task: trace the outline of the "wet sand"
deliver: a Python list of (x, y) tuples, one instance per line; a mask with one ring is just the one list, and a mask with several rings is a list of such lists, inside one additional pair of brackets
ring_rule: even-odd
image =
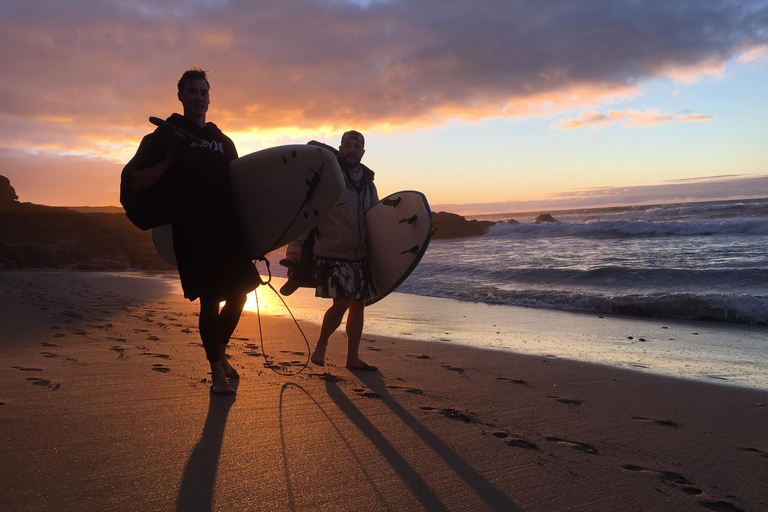
[[(650, 374), (543, 354), (481, 349), (452, 342), (449, 328), (443, 342), (422, 341), (392, 326), (395, 337), (382, 336), (380, 327), (365, 335), (361, 355), (381, 369), (381, 373), (351, 372), (343, 367), (345, 342), (343, 332), (333, 335), (326, 367), (310, 367), (296, 376), (280, 376), (265, 366), (256, 313), (247, 312), (233, 338), (230, 361), (241, 373), (236, 399), (209, 395), (209, 376), (197, 332), (197, 305), (183, 300), (173, 277), (33, 271), (0, 271), (0, 431), (1, 441), (0, 510), (513, 510), (538, 511), (567, 510), (768, 510), (768, 391)], [(285, 369), (296, 372), (307, 356), (301, 333), (273, 302), (263, 302), (261, 321), (266, 352)], [(303, 306), (294, 309), (310, 342), (319, 330)], [(552, 324), (527, 342), (552, 343)], [(535, 333), (536, 315), (518, 319)], [(314, 316), (328, 304), (317, 299)], [(432, 301), (419, 301), (429, 311)]]

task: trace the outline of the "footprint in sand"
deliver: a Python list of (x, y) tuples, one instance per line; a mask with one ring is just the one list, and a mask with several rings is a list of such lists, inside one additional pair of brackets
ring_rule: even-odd
[(578, 400), (563, 398), (555, 396), (549, 396), (547, 397), (556, 400), (557, 402), (565, 404), (569, 406), (579, 406), (583, 404), (584, 403)]
[(254, 351), (246, 351), (248, 352), (243, 352), (244, 355), (252, 357), (260, 357), (262, 354), (260, 352)]
[(24, 372), (37, 372), (44, 371), (42, 368), (26, 367), (13, 366), (10, 368), (15, 369)]
[(439, 408), (424, 406), (419, 409), (426, 411), (438, 411), (442, 415), (450, 419), (467, 423), (479, 423), (475, 416), (472, 412), (467, 411), (466, 413), (454, 408)]
[(166, 373), (170, 372), (170, 368), (163, 366), (165, 365), (159, 364), (154, 364), (152, 368), (153, 371), (156, 371), (162, 373)]
[(45, 358), (54, 358), (58, 357), (58, 355), (54, 353), (48, 352), (41, 352), (41, 355)]
[(414, 388), (409, 388), (401, 386), (397, 386), (393, 385), (391, 386), (387, 386), (388, 389), (399, 389), (403, 390), (408, 393), (421, 395), (423, 392), (422, 390)]
[(42, 342), (41, 341), (41, 346), (46, 347), (57, 347), (58, 345), (54, 343)]
[(532, 387), (524, 380), (507, 378), (503, 377), (497, 377), (496, 380), (507, 382), (513, 384), (523, 385), (528, 387)]
[(149, 352), (145, 352), (140, 354), (140, 355), (154, 357), (164, 359), (170, 359), (170, 356), (165, 354), (161, 354)]
[(759, 456), (768, 459), (768, 453), (764, 451), (754, 448), (740, 448), (744, 451), (757, 454)]
[(527, 440), (520, 438), (513, 438), (505, 441), (508, 446), (517, 448), (521, 448), (531, 450), (539, 450), (539, 447), (535, 444)]
[(642, 417), (636, 416), (631, 419), (639, 421), (651, 423), (655, 425), (669, 428), (678, 429), (679, 425), (674, 422), (670, 420), (659, 420)]
[(700, 494), (703, 492), (699, 489), (696, 489), (691, 482), (681, 475), (673, 472), (661, 470), (655, 470), (633, 465), (622, 465), (621, 468), (628, 471), (651, 474), (657, 477), (664, 482), (688, 487), (688, 489), (684, 491), (689, 494)]
[(508, 432), (504, 431), (499, 431), (491, 433), (492, 436), (500, 439), (504, 439), (506, 444), (511, 447), (527, 449), (532, 450), (537, 450), (539, 449), (537, 445), (521, 437), (515, 436), (511, 436)]
[(281, 353), (299, 356), (305, 356), (306, 354), (306, 353), (298, 351), (287, 351), (283, 350), (278, 352)]
[(577, 450), (586, 452), (590, 454), (599, 455), (599, 451), (592, 446), (586, 443), (564, 439), (552, 436), (546, 436), (545, 440), (552, 442), (569, 446)]
[(381, 395), (377, 393), (370, 391), (366, 391), (365, 388), (355, 388), (354, 391), (360, 396), (368, 398), (380, 399)]
[(450, 371), (453, 371), (458, 373), (462, 375), (464, 375), (465, 370), (463, 368), (457, 367), (453, 367), (449, 365), (442, 365), (442, 367)]
[(308, 377), (317, 377), (324, 381), (328, 382), (337, 383), (343, 381), (343, 378), (339, 376), (326, 372), (324, 373), (310, 373)]
[(430, 360), (432, 359), (432, 357), (428, 355), (410, 355), (410, 354), (406, 356), (408, 357), (412, 357), (417, 359)]
[(366, 346), (367, 350), (372, 351), (380, 352), (383, 350), (380, 348), (371, 347), (367, 347)]
[(49, 386), (51, 383), (51, 381), (43, 378), (33, 377), (29, 377), (24, 380), (26, 380), (30, 382), (34, 385), (41, 386)]
[(47, 379), (35, 377), (29, 377), (25, 379), (31, 383), (36, 386), (44, 387), (48, 387), (52, 391), (56, 391), (60, 389), (61, 385), (57, 384), (51, 386), (52, 382)]
[(681, 475), (676, 473), (662, 470), (655, 470), (633, 465), (624, 465), (620, 468), (629, 471), (650, 474), (658, 478), (663, 482), (691, 496), (697, 497), (699, 505), (710, 510), (732, 512), (743, 512), (732, 503), (726, 501), (713, 498), (704, 494), (702, 490), (698, 488), (691, 482)]

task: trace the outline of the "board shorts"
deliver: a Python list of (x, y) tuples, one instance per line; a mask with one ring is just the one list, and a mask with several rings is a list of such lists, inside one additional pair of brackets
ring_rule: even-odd
[(367, 259), (354, 261), (315, 257), (313, 264), (313, 279), (316, 284), (316, 296), (324, 298), (346, 298), (358, 300), (366, 300), (375, 297), (375, 290), (373, 286)]

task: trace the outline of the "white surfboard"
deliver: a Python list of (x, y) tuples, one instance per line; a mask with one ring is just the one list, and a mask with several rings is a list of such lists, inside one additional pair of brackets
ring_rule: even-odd
[[(288, 145), (270, 148), (247, 155), (230, 162), (229, 170), (232, 183), (233, 198), (243, 227), (249, 258), (257, 259), (307, 233), (319, 223), (337, 203), (344, 190), (345, 182), (335, 155), (329, 150), (317, 146), (303, 145)], [(177, 265), (173, 247), (172, 227), (168, 225), (152, 229), (152, 238), (159, 253), (169, 263)]]
[(366, 302), (367, 306), (377, 302), (396, 289), (413, 271), (425, 253), (434, 229), (432, 214), (425, 196), (421, 192), (411, 191), (402, 191), (386, 197), (373, 206), (366, 214), (369, 250), (368, 258), (373, 281), (376, 292), (376, 296)]

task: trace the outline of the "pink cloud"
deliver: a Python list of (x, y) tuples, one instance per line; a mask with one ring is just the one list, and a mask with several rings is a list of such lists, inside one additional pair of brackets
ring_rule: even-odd
[(580, 129), (600, 129), (611, 125), (618, 124), (628, 128), (674, 123), (703, 122), (713, 120), (713, 117), (688, 111), (681, 111), (669, 114), (663, 113), (658, 109), (654, 108), (641, 111), (630, 109), (620, 111), (612, 110), (605, 113), (599, 112), (585, 112), (575, 119), (569, 119), (552, 125), (553, 129), (565, 130)]

